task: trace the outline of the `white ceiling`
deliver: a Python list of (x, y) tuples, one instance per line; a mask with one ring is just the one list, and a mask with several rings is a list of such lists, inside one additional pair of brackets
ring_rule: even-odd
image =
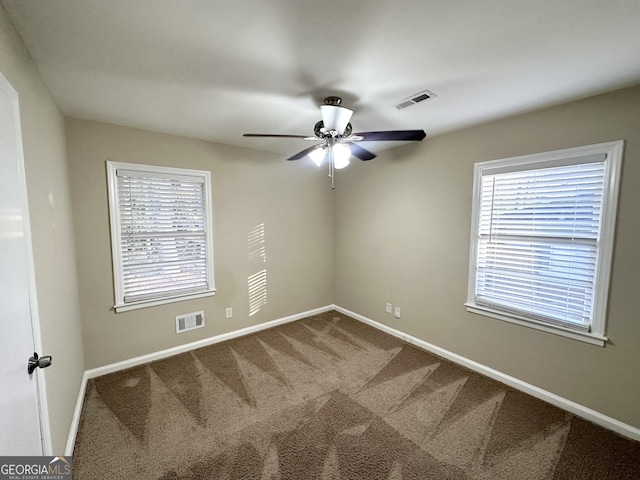
[[(597, 94), (640, 83), (640, 0), (385, 0), (238, 0), (0, 0), (24, 41), (61, 110), (67, 115), (243, 146), (289, 155), (309, 145), (303, 141), (242, 138), (244, 132), (296, 134), (310, 134), (320, 117), (319, 106), (327, 95), (343, 96), (343, 105), (354, 109), (353, 130), (425, 129), (427, 137), (481, 122)], [(438, 96), (400, 112), (393, 107), (405, 98), (426, 88)]]

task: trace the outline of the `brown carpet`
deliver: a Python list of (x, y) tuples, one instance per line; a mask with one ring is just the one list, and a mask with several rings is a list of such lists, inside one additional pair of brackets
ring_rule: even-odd
[(200, 480), (350, 479), (354, 480), (493, 479), (640, 479), (640, 445), (538, 400), (426, 352), (334, 311), (92, 380), (88, 384), (74, 455), (74, 479), (123, 479)]

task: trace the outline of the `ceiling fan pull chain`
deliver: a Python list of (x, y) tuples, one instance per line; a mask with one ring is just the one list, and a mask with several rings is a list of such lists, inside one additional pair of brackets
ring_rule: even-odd
[(329, 177), (331, 178), (331, 188), (333, 191), (335, 187), (334, 184), (335, 170), (334, 161), (334, 157), (333, 148), (329, 148), (330, 152), (329, 173)]

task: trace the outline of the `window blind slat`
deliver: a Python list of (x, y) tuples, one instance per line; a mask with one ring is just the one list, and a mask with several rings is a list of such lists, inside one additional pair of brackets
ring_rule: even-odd
[(204, 179), (199, 176), (182, 175), (171, 173), (149, 172), (143, 170), (145, 169), (133, 170), (118, 168), (116, 172), (119, 181), (135, 183), (144, 183), (161, 184), (163, 179), (168, 183), (173, 183), (181, 181), (192, 183), (204, 183)]
[[(578, 166), (584, 171), (588, 171), (592, 166), (602, 162), (607, 158), (607, 154), (601, 153), (597, 153), (595, 154), (581, 155), (577, 157), (569, 157), (561, 159), (555, 159), (554, 162), (556, 172), (561, 173), (561, 169), (566, 168), (572, 168)], [(542, 160), (541, 162), (531, 164), (528, 169), (523, 169), (522, 165), (507, 165), (500, 167), (494, 167), (492, 171), (496, 174), (503, 174), (507, 173), (518, 174), (529, 171), (533, 169), (544, 167), (546, 169), (546, 161)]]

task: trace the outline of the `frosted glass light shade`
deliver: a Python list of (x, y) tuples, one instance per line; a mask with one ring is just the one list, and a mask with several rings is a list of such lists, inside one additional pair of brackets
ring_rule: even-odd
[(337, 169), (341, 169), (349, 165), (349, 158), (351, 154), (350, 148), (344, 144), (337, 144), (332, 147), (333, 153), (334, 167)]
[(308, 153), (308, 155), (315, 164), (319, 167), (324, 159), (326, 155), (326, 148), (324, 147), (319, 147), (315, 149)]
[(340, 135), (342, 135), (349, 122), (354, 111), (343, 107), (331, 105), (322, 105), (321, 108), (322, 120), (326, 131), (335, 131)]

